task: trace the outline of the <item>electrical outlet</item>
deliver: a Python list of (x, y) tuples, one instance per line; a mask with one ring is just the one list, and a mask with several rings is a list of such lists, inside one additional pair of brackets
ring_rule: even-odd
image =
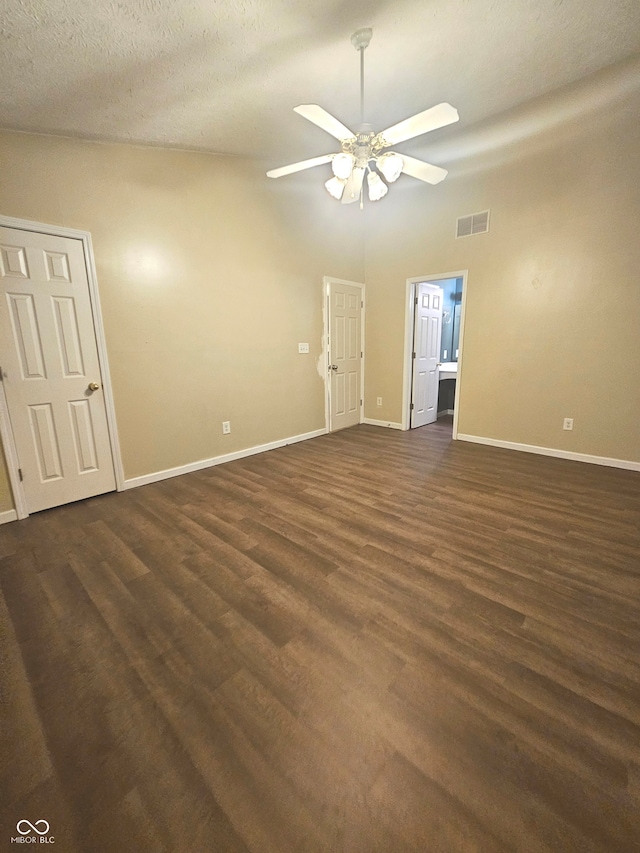
[(298, 343), (298, 353), (301, 354), (305, 354), (309, 353), (309, 343)]
[(376, 405), (379, 407), (383, 406), (382, 405), (382, 397), (377, 397)]
[(231, 431), (230, 421), (225, 421), (223, 422), (222, 423), (222, 430), (223, 434), (229, 434)]
[(574, 422), (573, 418), (564, 418), (563, 423), (563, 430), (573, 430), (573, 426)]

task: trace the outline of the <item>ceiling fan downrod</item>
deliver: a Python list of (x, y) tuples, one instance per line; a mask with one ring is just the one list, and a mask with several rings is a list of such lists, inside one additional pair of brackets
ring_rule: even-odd
[(364, 52), (370, 43), (372, 36), (372, 28), (361, 28), (351, 35), (351, 42), (356, 49), (360, 54), (360, 123), (364, 124)]
[[(355, 155), (358, 166), (368, 168), (368, 163), (371, 157), (370, 143), (373, 133), (365, 134), (365, 125), (364, 121), (365, 111), (364, 64), (364, 52), (372, 39), (372, 28), (361, 28), (352, 34), (351, 42), (360, 55), (360, 131), (357, 135), (357, 147), (343, 145), (343, 150), (349, 149)], [(362, 183), (359, 195), (360, 209), (363, 209), (363, 188)]]

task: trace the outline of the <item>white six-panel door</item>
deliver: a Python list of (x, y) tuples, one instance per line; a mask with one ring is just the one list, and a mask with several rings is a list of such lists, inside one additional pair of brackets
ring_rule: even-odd
[(362, 288), (337, 281), (330, 281), (328, 289), (329, 313), (330, 429), (333, 431), (358, 424), (361, 420), (361, 367), (362, 363), (361, 348), (361, 314)]
[(0, 365), (11, 425), (23, 480), (23, 487), (28, 511), (33, 512), (115, 489), (115, 478), (82, 241), (76, 239), (2, 227), (0, 233)]
[(417, 427), (436, 421), (439, 383), (438, 367), (441, 342), (442, 310), (443, 290), (438, 285), (427, 283), (417, 283), (416, 288), (414, 325), (414, 345), (411, 426)]

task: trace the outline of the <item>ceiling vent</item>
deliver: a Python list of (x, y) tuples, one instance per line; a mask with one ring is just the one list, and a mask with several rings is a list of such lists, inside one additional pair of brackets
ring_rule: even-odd
[(456, 237), (459, 238), (488, 232), (489, 228), (489, 209), (481, 212), (461, 217), (457, 219)]

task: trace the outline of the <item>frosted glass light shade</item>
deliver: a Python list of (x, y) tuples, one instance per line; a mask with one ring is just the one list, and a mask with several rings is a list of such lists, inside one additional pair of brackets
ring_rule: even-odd
[(369, 172), (367, 176), (368, 188), (368, 194), (370, 201), (374, 201), (379, 200), (387, 194), (388, 188), (384, 182), (381, 179), (377, 173), (373, 172)]
[(336, 178), (346, 180), (351, 176), (355, 162), (355, 158), (353, 155), (346, 152), (342, 152), (334, 155), (332, 162), (332, 169)]
[(402, 172), (404, 163), (402, 158), (398, 153), (390, 152), (378, 157), (377, 166), (387, 181), (391, 183), (395, 181), (399, 177)]
[(325, 182), (325, 187), (331, 196), (336, 199), (340, 200), (343, 194), (346, 180), (342, 180), (336, 177), (334, 177)]

